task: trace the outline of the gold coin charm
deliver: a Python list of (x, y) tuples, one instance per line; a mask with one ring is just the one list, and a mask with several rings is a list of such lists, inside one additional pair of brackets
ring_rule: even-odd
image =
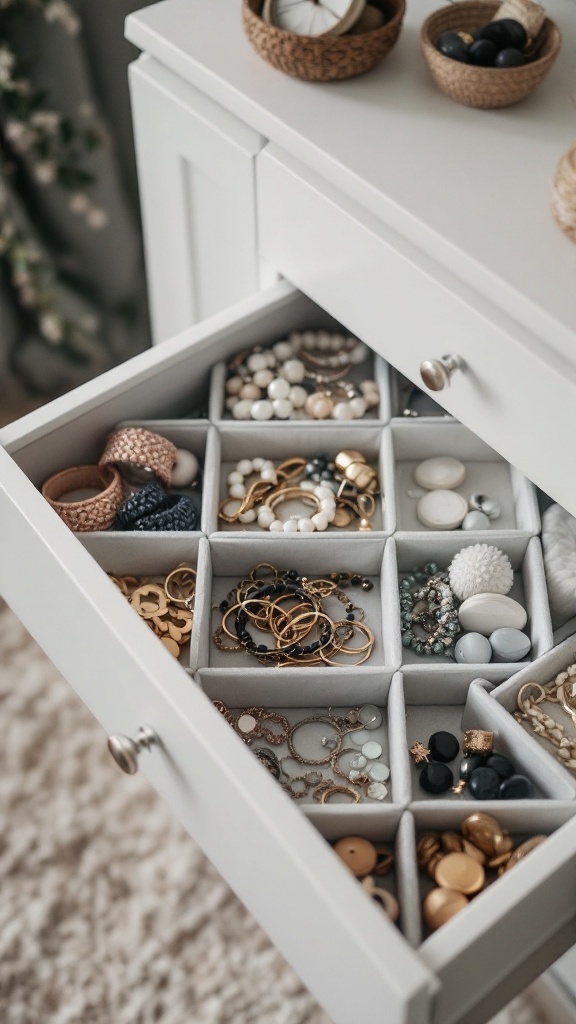
[(440, 927), (461, 910), (467, 906), (469, 901), (463, 893), (444, 888), (436, 888), (428, 892), (423, 902), (423, 914), (425, 922), (433, 932)]
[(334, 847), (334, 851), (356, 877), (362, 877), (371, 874), (378, 862), (378, 853), (373, 843), (361, 836), (347, 836), (337, 841)]
[(466, 895), (470, 895), (480, 891), (485, 881), (484, 867), (466, 853), (450, 853), (443, 857), (436, 867), (435, 878), (437, 885), (441, 887), (455, 890)]

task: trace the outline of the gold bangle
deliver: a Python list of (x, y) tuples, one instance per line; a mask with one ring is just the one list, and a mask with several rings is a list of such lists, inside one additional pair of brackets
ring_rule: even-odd
[[(334, 624), (339, 625), (345, 624), (353, 626), (364, 632), (368, 639), (367, 644), (360, 648), (346, 648), (344, 641), (334, 654), (343, 654), (347, 657), (356, 653), (359, 653), (363, 655), (360, 659), (352, 663), (352, 667), (360, 665), (367, 661), (372, 653), (375, 640), (374, 634), (367, 626), (360, 622), (350, 622), (346, 619)], [(320, 649), (319, 654), (321, 658), (326, 664), (338, 667), (339, 663), (334, 662), (325, 656), (324, 652)]]
[[(185, 564), (182, 564), (168, 574), (164, 581), (164, 590), (168, 600), (177, 605), (182, 607), (189, 608), (194, 599), (196, 587), (196, 571), (191, 567)], [(179, 588), (179, 592), (178, 596), (172, 592), (175, 588)]]

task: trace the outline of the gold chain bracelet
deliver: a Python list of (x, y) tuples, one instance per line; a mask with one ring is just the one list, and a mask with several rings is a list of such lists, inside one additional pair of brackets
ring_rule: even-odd
[(520, 687), (517, 698), (518, 710), (513, 717), (520, 723), (525, 722), (529, 723), (536, 735), (553, 745), (556, 749), (555, 756), (566, 768), (576, 773), (576, 735), (565, 735), (566, 727), (544, 712), (541, 706), (544, 702), (560, 705), (576, 728), (576, 664), (572, 664), (558, 674), (554, 680), (544, 685), (536, 682), (529, 682)]

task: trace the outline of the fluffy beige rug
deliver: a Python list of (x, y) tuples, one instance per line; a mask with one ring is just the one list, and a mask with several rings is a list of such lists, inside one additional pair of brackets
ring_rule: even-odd
[[(0, 1022), (10, 1024), (331, 1024), (326, 1016), (180, 825), (175, 822), (142, 777), (123, 777), (107, 753), (104, 733), (9, 610), (0, 607), (0, 880)], [(535, 1024), (537, 1017), (520, 998), (492, 1024)]]

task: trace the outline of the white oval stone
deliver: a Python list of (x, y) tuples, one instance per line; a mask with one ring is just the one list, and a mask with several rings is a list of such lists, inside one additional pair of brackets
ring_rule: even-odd
[(233, 471), (228, 475), (227, 479), (227, 483), (229, 486), (235, 484), (243, 484), (245, 474), (239, 471)]
[(436, 456), (425, 460), (418, 464), (414, 471), (414, 478), (417, 484), (429, 490), (443, 489), (450, 490), (460, 485), (466, 479), (466, 468), (460, 460), (447, 456)]
[[(253, 462), (248, 459), (240, 459), (237, 464), (235, 472), (241, 475), (242, 478), (252, 473), (254, 469)], [(232, 481), (231, 479), (232, 475), (230, 473), (229, 482), (243, 482), (238, 480)]]
[(298, 532), (298, 520), (290, 518), (284, 522), (283, 527), (283, 532), (290, 533), (294, 533)]
[(255, 472), (260, 472), (265, 465), (268, 460), (261, 457), (257, 457), (252, 460), (252, 467)]
[(522, 630), (527, 621), (527, 612), (518, 602), (506, 595), (490, 593), (480, 593), (467, 598), (461, 605), (459, 609), (459, 617), (462, 628), (467, 631), (476, 632), (488, 637), (497, 629), (505, 627)]
[(531, 643), (529, 637), (518, 629), (507, 627), (502, 627), (495, 630), (489, 637), (489, 643), (497, 661), (506, 662), (515, 662), (520, 661), (527, 656), (531, 648)]
[(427, 492), (418, 502), (416, 511), (420, 522), (429, 529), (444, 530), (457, 529), (461, 524), (468, 511), (468, 504), (465, 498), (453, 490), (435, 489)]
[(246, 524), (256, 521), (256, 513), (254, 509), (248, 509), (246, 512), (239, 514), (238, 518), (241, 523)]
[(354, 731), (351, 735), (352, 740), (356, 743), (361, 745), (369, 741), (371, 737), (369, 732), (364, 729)]
[(269, 525), (270, 532), (284, 532), (284, 525), (281, 520), (274, 519)]
[(196, 478), (199, 472), (200, 466), (198, 459), (193, 453), (186, 449), (178, 448), (176, 452), (176, 461), (171, 474), (171, 485), (175, 487), (184, 487), (190, 485)]
[(235, 498), (240, 499), (244, 497), (246, 493), (245, 486), (241, 483), (234, 483), (229, 486), (229, 496)]
[(454, 648), (454, 655), (456, 662), (463, 664), (484, 664), (490, 662), (492, 655), (492, 648), (487, 638), (479, 632), (469, 632), (460, 637), (457, 641)]

